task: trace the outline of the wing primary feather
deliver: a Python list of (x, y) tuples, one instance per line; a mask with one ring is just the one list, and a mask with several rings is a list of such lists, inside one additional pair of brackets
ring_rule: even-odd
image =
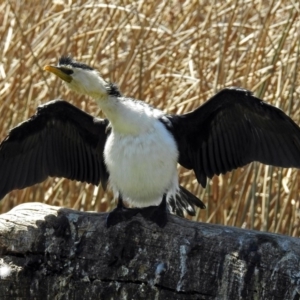
[(234, 148), (234, 157), (236, 168), (241, 166), (243, 165), (243, 161), (242, 154), (243, 152), (244, 154), (245, 150), (244, 146), (241, 141), (241, 137), (239, 133), (239, 128), (236, 126), (233, 127), (233, 132), (232, 136)]
[(36, 166), (39, 165), (39, 162), (37, 154), (32, 148), (28, 153), (28, 155), (22, 160), (22, 164), (20, 161), (19, 164), (20, 168), (19, 173), (23, 175), (20, 176), (19, 183), (19, 188), (21, 188), (25, 187), (32, 182), (34, 177), (36, 177)]
[[(14, 170), (10, 167), (8, 166), (10, 162), (10, 158), (5, 158), (2, 156), (0, 156), (0, 167), (1, 165), (0, 172), (1, 183), (0, 188), (0, 195), (1, 199), (4, 197), (7, 192), (8, 191), (10, 190), (10, 186), (9, 181), (11, 177), (14, 177)], [(8, 174), (10, 175), (7, 175)]]
[(220, 138), (217, 136), (215, 136), (214, 141), (214, 148), (215, 158), (217, 166), (217, 170), (216, 174), (218, 175), (225, 172), (225, 169), (223, 165), (222, 156), (222, 149), (220, 147)]
[(81, 175), (82, 173), (81, 180), (84, 178), (88, 178), (88, 169), (86, 153), (85, 148), (83, 143), (80, 143), (80, 150), (83, 162), (82, 166), (81, 164), (82, 169), (80, 171)]
[(91, 158), (91, 153), (87, 147), (85, 147), (86, 154), (87, 158), (87, 181), (88, 183), (92, 183), (93, 181), (93, 170), (94, 166)]
[(49, 176), (48, 173), (48, 168), (45, 161), (43, 160), (45, 151), (41, 145), (39, 150), (33, 152), (32, 160), (31, 161), (30, 165), (35, 165), (35, 169), (36, 169), (35, 173), (28, 170), (28, 174), (27, 178), (31, 180), (26, 183), (26, 186), (36, 184), (34, 183), (39, 183), (43, 181)]
[(224, 140), (224, 134), (220, 134), (219, 137), (220, 152), (221, 158), (222, 163), (223, 167), (222, 173), (224, 174), (225, 173), (230, 169), (230, 164), (227, 159), (227, 155), (228, 151), (227, 146)]
[(51, 130), (47, 129), (47, 139), (46, 137), (44, 141), (41, 142), (43, 143), (42, 147), (39, 147), (40, 151), (42, 151), (44, 155), (43, 154), (43, 159), (46, 159), (42, 162), (47, 165), (49, 174), (47, 175), (51, 176), (55, 176), (55, 175), (59, 176), (60, 171), (56, 168), (61, 165), (60, 154), (56, 152), (57, 147), (58, 149), (61, 143), (60, 139), (59, 139), (55, 141), (55, 135), (53, 131), (54, 130)]
[(15, 160), (11, 160), (9, 168), (10, 167), (12, 171), (12, 172), (14, 175), (14, 177), (10, 176), (8, 177), (9, 181), (7, 183), (10, 189), (14, 184), (14, 182), (16, 183), (16, 187), (19, 189), (23, 187), (21, 186), (20, 185), (20, 181), (22, 181), (22, 179), (20, 179), (21, 175), (22, 175), (20, 171), (20, 164), (19, 166), (20, 160), (18, 159), (13, 159)]
[[(256, 148), (261, 148), (262, 150), (263, 155), (260, 157), (258, 157), (260, 162), (266, 162), (266, 158), (271, 156), (270, 150), (268, 146), (268, 144), (267, 137), (263, 135), (263, 132), (259, 129), (255, 129), (259, 137), (258, 142), (256, 146), (253, 150), (254, 151), (253, 155), (254, 161), (257, 155), (256, 152), (257, 151)], [(256, 159), (257, 161), (259, 160), (257, 159)]]
[(197, 149), (199, 150), (194, 154), (194, 156), (193, 160), (195, 160), (194, 166), (194, 170), (198, 171), (196, 173), (197, 175), (200, 171), (201, 174), (202, 167), (203, 169), (200, 153), (201, 149)]
[(233, 151), (231, 147), (231, 144), (229, 138), (228, 140), (228, 136), (227, 132), (222, 135), (222, 136), (224, 143), (226, 151), (225, 150), (227, 160), (228, 162), (228, 166), (227, 171), (231, 170), (234, 163), (232, 157), (233, 156), (229, 154), (233, 152)]
[(208, 156), (209, 168), (209, 173), (207, 174), (210, 179), (213, 175), (216, 168), (215, 162), (214, 159), (214, 152), (212, 138), (210, 138), (207, 143), (208, 147), (208, 153), (207, 151)]
[(202, 161), (202, 166), (204, 171), (206, 175), (210, 174), (208, 160), (209, 159), (208, 156), (207, 149), (208, 151), (207, 143), (205, 142), (203, 142), (201, 150), (203, 151), (201, 151)]
[(284, 167), (295, 167), (299, 168), (300, 167), (299, 156), (299, 149), (296, 149), (293, 139), (292, 142), (287, 135), (283, 135), (283, 139), (282, 143), (284, 143), (286, 152), (287, 153), (286, 158), (286, 164), (281, 166)]
[(79, 157), (78, 148), (73, 145), (72, 145), (74, 160), (75, 162), (76, 160), (76, 164), (74, 166), (74, 173), (75, 181), (80, 175), (79, 169), (80, 167), (80, 161)]
[[(284, 147), (282, 147), (282, 146), (278, 138), (279, 137), (274, 136), (274, 135), (271, 131), (269, 135), (268, 134), (269, 142), (269, 148), (271, 149), (272, 153), (272, 155), (274, 159), (274, 163), (270, 163), (272, 164), (270, 165), (276, 165), (277, 163), (277, 166), (285, 165), (287, 161), (286, 158)], [(282, 139), (281, 135), (280, 138), (281, 139)], [(273, 164), (275, 163), (276, 161), (276, 164)]]
[(232, 149), (231, 156), (232, 163), (231, 170), (236, 168), (240, 165), (239, 164), (237, 153), (236, 143), (236, 139), (234, 138), (235, 132), (234, 128), (232, 128), (231, 132), (228, 133), (228, 137), (231, 148)]
[[(289, 139), (283, 135), (282, 135), (280, 139), (280, 140), (277, 141), (282, 151), (281, 163), (280, 166), (287, 165), (291, 166), (292, 165), (295, 158), (291, 152), (290, 150), (290, 146)], [(299, 164), (298, 162), (298, 166), (299, 168)], [(297, 157), (296, 160), (297, 162)]]
[(69, 146), (69, 152), (68, 152), (70, 164), (71, 164), (72, 180), (75, 180), (76, 178), (76, 167), (78, 163), (76, 160), (75, 156), (74, 155), (74, 150), (72, 140), (68, 140)]
[(83, 178), (86, 178), (86, 170), (84, 162), (84, 156), (81, 149), (82, 147), (81, 142), (80, 144), (79, 142), (78, 147), (73, 146), (76, 152), (77, 165), (76, 174), (76, 178), (80, 178), (81, 175), (81, 173)]
[(65, 146), (65, 151), (67, 163), (67, 168), (69, 171), (69, 178), (72, 180), (74, 180), (74, 171), (72, 161), (72, 153), (71, 142), (69, 138), (67, 138), (64, 140)]

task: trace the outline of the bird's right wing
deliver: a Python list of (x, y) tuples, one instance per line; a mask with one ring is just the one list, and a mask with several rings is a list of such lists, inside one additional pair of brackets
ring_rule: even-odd
[(205, 188), (207, 177), (211, 178), (215, 174), (225, 173), (254, 161), (258, 161), (263, 163), (280, 167), (293, 167), (300, 168), (300, 127), (281, 110), (253, 96), (251, 92), (242, 89), (226, 88), (221, 91), (195, 110), (183, 115), (168, 115), (163, 121), (172, 133), (177, 143), (179, 152), (179, 163), (186, 168), (194, 170), (199, 183)]
[(49, 176), (64, 177), (73, 180), (90, 183), (97, 185), (101, 182), (102, 185), (105, 189), (108, 178), (108, 173), (104, 162), (103, 153), (107, 135), (108, 120), (95, 118), (63, 100), (54, 100), (39, 107), (35, 115), (28, 120), (20, 124), (11, 130), (8, 135), (0, 145), (0, 200), (9, 192), (15, 189), (21, 189), (43, 181)]

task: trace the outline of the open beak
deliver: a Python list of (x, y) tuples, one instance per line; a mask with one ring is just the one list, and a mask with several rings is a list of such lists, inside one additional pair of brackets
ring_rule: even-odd
[(57, 67), (48, 65), (47, 64), (44, 68), (44, 70), (45, 70), (52, 73), (56, 75), (63, 80), (69, 83), (72, 81), (72, 76), (69, 75), (64, 72), (62, 68)]

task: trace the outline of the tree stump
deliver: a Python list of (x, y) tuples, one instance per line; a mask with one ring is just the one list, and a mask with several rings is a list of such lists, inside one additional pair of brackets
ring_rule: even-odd
[(45, 205), (40, 203), (28, 203), (17, 206), (9, 212), (0, 216), (0, 299), (81, 299), (168, 299), (173, 300), (180, 299), (269, 299), (299, 299), (300, 289), (300, 240), (291, 237), (211, 224), (197, 223), (170, 215), (168, 224), (162, 229), (138, 216), (110, 228), (106, 228), (106, 213), (79, 212), (74, 210)]

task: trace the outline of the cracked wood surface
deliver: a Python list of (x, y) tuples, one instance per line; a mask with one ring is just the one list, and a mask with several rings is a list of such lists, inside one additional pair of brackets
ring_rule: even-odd
[(118, 299), (223, 299), (295, 299), (299, 299), (300, 287), (300, 239), (285, 236), (216, 225), (192, 222), (170, 215), (168, 224), (162, 229), (138, 216), (129, 221), (107, 229), (105, 225), (106, 214), (82, 212), (36, 203), (27, 203), (18, 206), (9, 212), (0, 216), (0, 299)]

